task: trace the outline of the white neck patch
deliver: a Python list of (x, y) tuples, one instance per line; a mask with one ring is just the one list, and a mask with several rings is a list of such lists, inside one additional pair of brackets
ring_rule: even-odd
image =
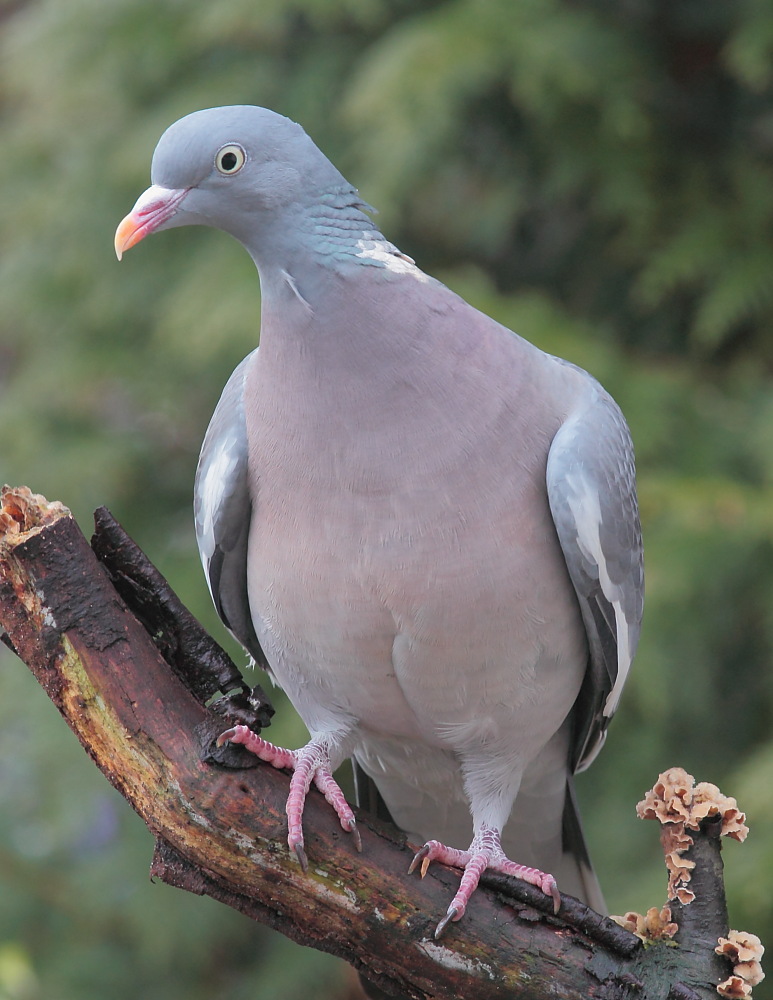
[(360, 239), (356, 244), (358, 251), (357, 256), (370, 259), (380, 264), (392, 272), (398, 274), (408, 274), (423, 282), (429, 281), (429, 276), (419, 269), (412, 259), (396, 250), (386, 240), (372, 240)]

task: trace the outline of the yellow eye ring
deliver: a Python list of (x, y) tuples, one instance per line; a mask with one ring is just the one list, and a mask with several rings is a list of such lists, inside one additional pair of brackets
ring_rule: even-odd
[(246, 152), (238, 143), (228, 143), (219, 148), (215, 156), (215, 166), (220, 173), (227, 176), (232, 175), (239, 172), (246, 162)]

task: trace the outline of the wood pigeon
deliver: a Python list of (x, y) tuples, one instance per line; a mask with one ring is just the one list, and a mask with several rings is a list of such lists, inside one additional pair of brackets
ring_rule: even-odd
[(437, 860), (462, 869), (461, 884), (436, 932), (461, 917), (486, 867), (517, 875), (558, 899), (557, 886), (603, 908), (579, 824), (570, 776), (590, 763), (602, 744), (637, 647), (643, 603), (642, 550), (631, 435), (617, 404), (586, 371), (542, 351), (476, 309), (425, 273), (380, 233), (358, 193), (295, 122), (258, 106), (235, 106), (198, 111), (171, 125), (154, 150), (150, 186), (117, 228), (117, 256), (152, 232), (187, 225), (215, 226), (236, 238), (256, 262), (261, 286), (260, 345), (237, 368), (225, 387), (205, 437), (196, 477), (195, 515), (198, 543), (214, 603), (225, 625), (286, 693), (309, 729), (309, 742), (299, 750), (283, 750), (239, 726), (225, 734), (276, 766), (293, 769), (287, 808), (290, 847), (305, 866), (301, 812), (312, 782), (326, 795), (345, 829), (355, 831), (354, 816), (332, 774), (350, 756), (374, 782), (398, 825), (423, 844), (411, 868)]

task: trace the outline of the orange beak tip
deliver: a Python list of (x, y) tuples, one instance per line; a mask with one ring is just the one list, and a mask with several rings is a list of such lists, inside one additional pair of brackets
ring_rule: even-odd
[(120, 223), (115, 233), (114, 244), (117, 260), (121, 260), (125, 251), (129, 249), (142, 239), (142, 223), (133, 213), (129, 213)]

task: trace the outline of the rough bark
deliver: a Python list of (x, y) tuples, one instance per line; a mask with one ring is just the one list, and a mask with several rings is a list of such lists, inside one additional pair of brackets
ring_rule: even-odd
[(561, 997), (565, 1000), (634, 997), (643, 1000), (716, 996), (713, 984), (728, 973), (710, 949), (727, 926), (721, 878), (711, 891), (722, 897), (702, 915), (696, 938), (684, 931), (680, 946), (655, 945), (645, 949), (637, 937), (567, 896), (555, 918), (549, 900), (529, 885), (497, 875), (488, 875), (461, 923), (451, 925), (440, 942), (432, 936), (458, 881), (458, 875), (436, 864), (424, 880), (406, 875), (412, 852), (399, 832), (360, 813), (361, 855), (316, 790), (309, 795), (304, 823), (310, 867), (306, 875), (287, 851), (284, 806), (289, 778), (236, 747), (214, 751), (214, 739), (232, 720), (266, 726), (272, 713), (260, 689), (250, 692), (224, 653), (185, 610), (159, 574), (104, 509), (97, 513), (97, 532), (91, 548), (66, 509), (23, 490), (4, 489), (0, 501), (0, 626), (6, 630), (4, 640), (32, 671), (99, 768), (141, 816), (157, 839), (151, 872), (170, 884), (217, 899), (301, 942), (343, 957), (387, 993), (418, 999), (473, 996), (478, 1000)]

